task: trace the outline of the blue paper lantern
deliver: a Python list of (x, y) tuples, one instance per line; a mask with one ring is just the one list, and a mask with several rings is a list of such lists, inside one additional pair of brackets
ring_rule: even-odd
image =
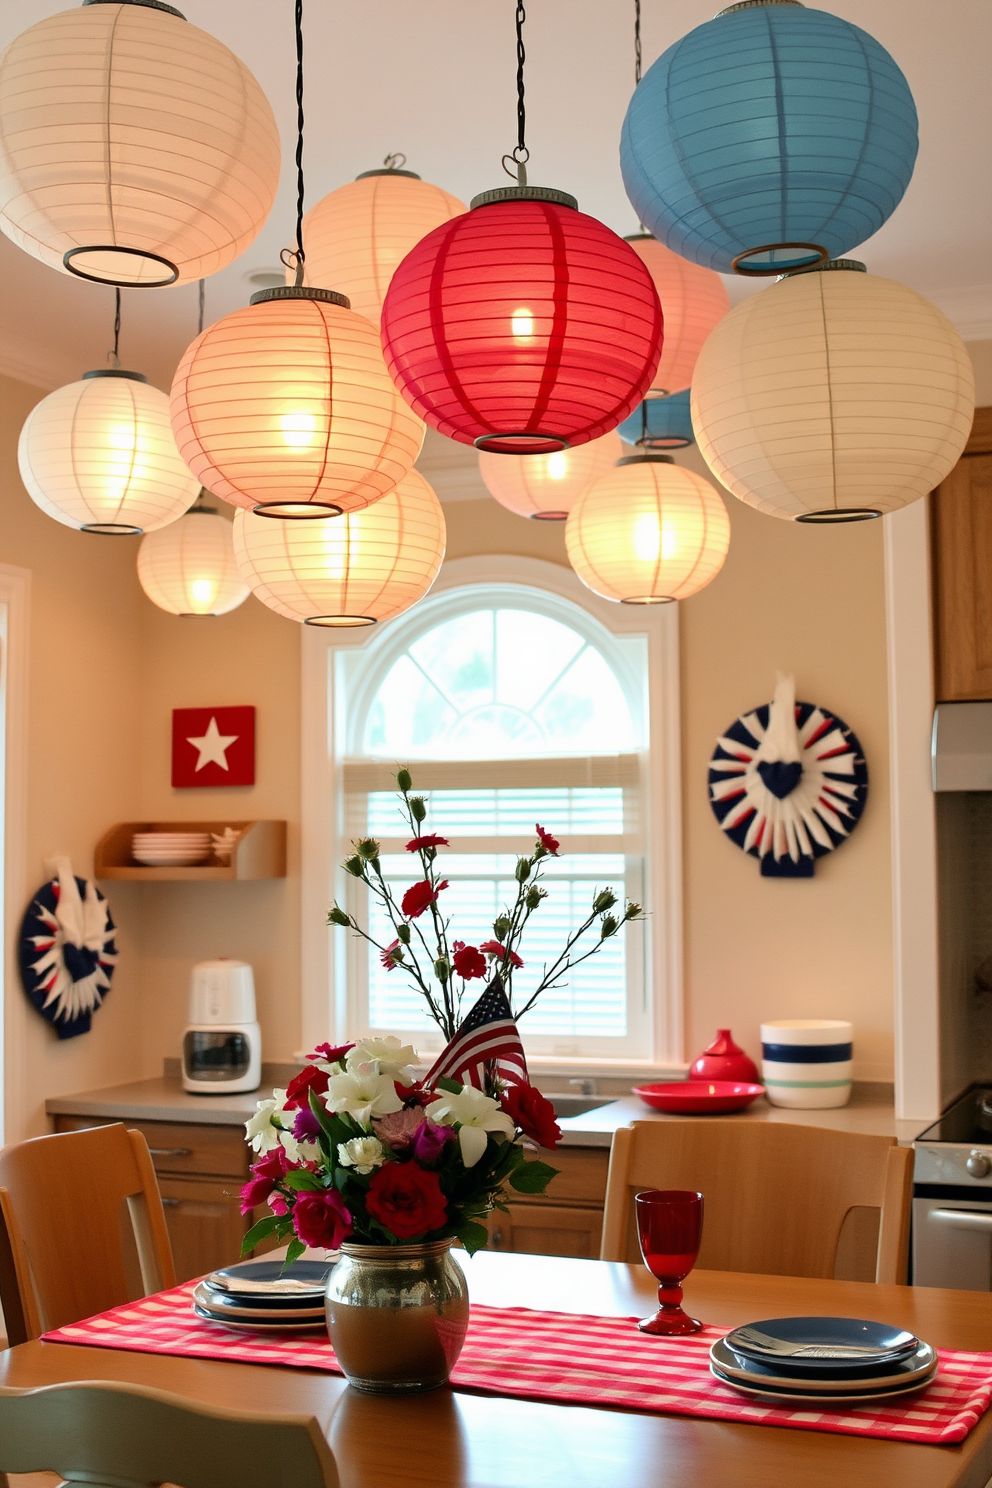
[(907, 81), (889, 53), (865, 31), (843, 19), (792, 0), (742, 0), (689, 33), (660, 56), (637, 87), (626, 114), (621, 141), (621, 166), (627, 194), (645, 228), (671, 249), (694, 262), (722, 272), (770, 274), (843, 256), (878, 230), (899, 204), (911, 177), (918, 149), (916, 109)]
[(695, 442), (690, 410), (690, 388), (666, 397), (646, 398), (618, 428), (621, 439), (630, 444), (646, 449), (671, 449), (684, 448)]

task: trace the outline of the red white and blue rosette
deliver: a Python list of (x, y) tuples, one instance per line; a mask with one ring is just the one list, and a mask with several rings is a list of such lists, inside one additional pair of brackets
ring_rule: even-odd
[(94, 883), (74, 876), (66, 860), (57, 877), (43, 885), (31, 901), (22, 921), (18, 948), (21, 977), (26, 994), (37, 1011), (56, 1028), (59, 1039), (68, 1039), (89, 1031), (93, 1012), (100, 1006), (110, 987), (116, 961), (115, 926), (106, 900)]
[(719, 739), (708, 770), (711, 807), (722, 829), (742, 850), (759, 859), (763, 877), (812, 877), (816, 861), (845, 842), (862, 815), (868, 791), (868, 767), (858, 739), (842, 719), (816, 704), (794, 701), (793, 679), (782, 679), (775, 702), (738, 717)]

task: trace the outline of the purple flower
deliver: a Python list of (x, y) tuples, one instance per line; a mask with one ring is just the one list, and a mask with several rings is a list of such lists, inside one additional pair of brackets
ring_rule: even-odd
[(425, 1121), (422, 1107), (412, 1107), (391, 1113), (372, 1120), (377, 1137), (395, 1154), (406, 1152), (412, 1147), (418, 1131)]
[(426, 1119), (417, 1132), (414, 1141), (414, 1156), (419, 1163), (430, 1164), (439, 1160), (447, 1143), (455, 1139), (457, 1134), (452, 1127), (444, 1126)]
[(317, 1117), (309, 1107), (297, 1109), (292, 1132), (293, 1137), (300, 1142), (312, 1142), (318, 1139), (321, 1129), (320, 1123)]

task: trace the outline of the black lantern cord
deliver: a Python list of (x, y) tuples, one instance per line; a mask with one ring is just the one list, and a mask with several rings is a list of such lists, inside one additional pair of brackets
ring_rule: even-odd
[(120, 365), (119, 350), (119, 344), (121, 324), (121, 292), (119, 287), (115, 287), (114, 343), (112, 352), (108, 353), (108, 359), (114, 370), (118, 370)]
[(204, 328), (205, 310), (205, 279), (201, 277), (198, 282), (198, 320), (197, 335), (201, 334)]
[(641, 0), (635, 0), (634, 48), (635, 66), (635, 86), (640, 83), (642, 74), (641, 14)]
[(297, 278), (301, 283), (305, 257), (303, 241), (304, 189), (303, 151), (304, 137), (304, 83), (303, 60), (303, 0), (295, 0), (295, 31), (297, 66), (296, 88), (298, 136), (296, 149), (297, 181), (296, 260)]
[(529, 151), (526, 144), (526, 115), (524, 74), (526, 55), (523, 33), (523, 27), (526, 20), (526, 11), (522, 0), (517, 1), (515, 13), (517, 71), (516, 75), (517, 95), (517, 143), (511, 154), (503, 156), (502, 164), (505, 171), (517, 180), (519, 185), (527, 185), (526, 163), (529, 159)]

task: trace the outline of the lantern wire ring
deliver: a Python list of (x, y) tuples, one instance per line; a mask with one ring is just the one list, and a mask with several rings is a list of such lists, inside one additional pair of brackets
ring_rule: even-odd
[(383, 161), (383, 166), (388, 170), (394, 170), (401, 169), (407, 164), (407, 158), (404, 152), (394, 152), (387, 155)]

